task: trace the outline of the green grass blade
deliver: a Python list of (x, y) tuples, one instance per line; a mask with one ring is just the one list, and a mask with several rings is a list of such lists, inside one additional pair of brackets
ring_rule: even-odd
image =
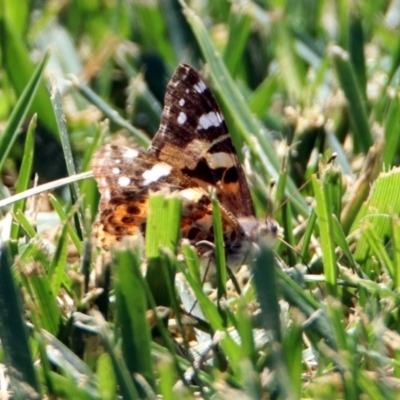
[[(68, 175), (71, 176), (76, 175), (76, 171), (69, 137), (62, 106), (61, 98), (55, 78), (52, 83), (52, 95), (51, 97), (58, 128), (58, 131), (60, 135), (61, 143), (65, 159)], [(76, 230), (80, 238), (84, 236), (83, 232), (84, 227), (83, 222), (83, 211), (79, 210), (74, 216), (76, 220)], [(77, 203), (80, 198), (79, 188), (77, 182), (74, 182), (69, 186), (73, 203)]]
[(231, 8), (228, 21), (229, 39), (226, 45), (223, 56), (224, 62), (232, 77), (235, 77), (240, 67), (247, 40), (250, 34), (251, 26), (255, 5), (251, 3), (234, 3)]
[(272, 333), (273, 339), (279, 342), (281, 341), (281, 333), (279, 307), (277, 293), (277, 286), (275, 280), (275, 261), (272, 250), (262, 247), (253, 267), (254, 277), (254, 282), (257, 294), (257, 299), (260, 304), (262, 315), (263, 327)]
[(353, 12), (350, 17), (349, 48), (349, 52), (357, 81), (358, 81), (358, 87), (360, 88), (360, 92), (364, 101), (366, 101), (366, 83), (367, 85), (366, 69), (364, 53), (365, 47), (365, 39), (361, 17), (359, 13), (355, 13)]
[(35, 229), (32, 225), (28, 220), (23, 211), (19, 210), (18, 209), (15, 215), (15, 218), (19, 224), (21, 228), (25, 231), (25, 234), (30, 238), (34, 238), (37, 233)]
[(329, 50), (341, 87), (346, 97), (349, 109), (349, 113), (352, 124), (354, 141), (354, 146), (364, 153), (368, 153), (367, 152), (374, 142), (372, 134), (370, 129), (366, 107), (355, 73), (348, 54), (344, 50), (337, 46), (331, 46)]
[(65, 222), (67, 225), (67, 231), (77, 250), (78, 254), (82, 255), (83, 249), (83, 245), (76, 231), (70, 223), (70, 221), (76, 210), (76, 207), (73, 207), (70, 211), (68, 215), (65, 212), (62, 206), (54, 196), (50, 195), (49, 199), (52, 206), (57, 213), (61, 221)]
[(106, 322), (99, 312), (93, 312), (96, 322), (100, 330), (100, 335), (104, 343), (104, 345), (110, 357), (120, 390), (121, 394), (124, 399), (139, 399), (140, 397), (136, 389), (129, 371), (123, 359), (123, 355), (121, 353), (115, 346), (114, 340), (110, 330), (107, 326)]
[(320, 231), (322, 255), (324, 266), (324, 272), (329, 293), (336, 296), (337, 288), (336, 282), (337, 280), (337, 269), (334, 244), (333, 239), (332, 212), (329, 206), (330, 206), (327, 199), (327, 194), (325, 191), (325, 182), (322, 182), (313, 175), (312, 181), (316, 203), (315, 211), (316, 213)]
[[(50, 54), (46, 52), (36, 68), (32, 64), (31, 58), (24, 42), (11, 24), (4, 18), (0, 16), (0, 27), (1, 31), (0, 40), (0, 44), (2, 51), (2, 58), (6, 72), (19, 99), (17, 104), (25, 104), (26, 111), (24, 115), (28, 112), (32, 113), (37, 113), (39, 120), (44, 124), (51, 134), (56, 135), (57, 127), (50, 99), (49, 93), (46, 86), (39, 78), (46, 64)], [(14, 110), (12, 114), (21, 112)], [(19, 122), (23, 122), (23, 118), (19, 118)], [(4, 153), (0, 149), (0, 154)]]
[[(369, 197), (364, 206), (360, 210), (356, 220), (358, 227), (362, 227), (364, 223), (370, 223), (373, 228), (377, 238), (382, 241), (391, 234), (391, 216), (400, 214), (400, 204), (398, 201), (398, 192), (392, 188), (400, 187), (400, 168), (395, 168), (390, 171), (385, 173), (381, 173), (373, 186)], [(358, 241), (354, 256), (355, 260), (360, 263), (368, 257), (370, 245), (362, 232), (360, 240)]]
[(215, 259), (216, 277), (217, 283), (218, 299), (226, 298), (227, 292), (226, 293), (227, 270), (226, 271), (227, 266), (225, 256), (225, 248), (223, 238), (223, 232), (221, 218), (221, 213), (219, 203), (214, 192), (212, 195), (212, 208), (213, 228), (215, 244)]
[(50, 267), (49, 254), (41, 246), (40, 242), (36, 241), (31, 241), (26, 247), (20, 257), (17, 271), (27, 295), (29, 299), (28, 305), (31, 313), (31, 317), (36, 327), (45, 329), (52, 334), (56, 334), (59, 332), (61, 320), (61, 313), (57, 304), (57, 300), (52, 290), (50, 279), (46, 272)]
[(5, 247), (0, 247), (0, 336), (0, 337), (9, 376), (11, 380), (11, 386), (16, 398), (33, 399), (41, 399), (40, 391), (33, 365), (33, 361), (31, 357), (25, 323), (22, 317), (24, 313), (21, 305), (21, 301), (11, 274), (11, 264)]
[(3, 168), (7, 157), (16, 139), (19, 130), (29, 110), (37, 91), (41, 81), (41, 77), (49, 57), (50, 55), (46, 54), (36, 68), (27, 85), (23, 91), (9, 118), (6, 126), (0, 137), (0, 172)]
[[(121, 333), (122, 343), (122, 349), (124, 356), (126, 365), (131, 375), (138, 374), (142, 375), (151, 386), (154, 386), (154, 379), (151, 360), (151, 340), (150, 329), (146, 318), (147, 306), (147, 297), (144, 289), (140, 266), (141, 262), (139, 254), (128, 251), (118, 251), (115, 255), (116, 272), (117, 279), (116, 286), (117, 326)], [(140, 393), (140, 386), (138, 390)]]
[[(34, 131), (36, 127), (36, 116), (35, 114), (29, 125), (24, 148), (24, 154), (21, 166), (17, 184), (16, 189), (17, 194), (27, 189), (31, 179), (32, 165), (33, 161), (34, 149)], [(26, 200), (21, 200), (13, 204), (13, 213), (16, 214), (18, 210), (23, 213), (24, 212)], [(19, 225), (13, 223), (11, 230), (10, 236), (11, 240), (15, 240), (19, 238), (20, 229)], [(14, 255), (17, 253), (15, 248), (12, 251)]]
[(384, 165), (388, 166), (393, 164), (400, 145), (400, 136), (398, 134), (400, 127), (400, 99), (394, 93), (390, 97), (390, 102), (385, 119), (384, 131), (385, 135), (385, 145), (384, 150), (383, 161)]
[(139, 130), (133, 127), (129, 122), (125, 120), (103, 100), (91, 90), (88, 86), (81, 83), (75, 78), (72, 83), (82, 96), (101, 110), (107, 118), (122, 128), (126, 129), (138, 142), (142, 146), (147, 148), (150, 143), (150, 139)]
[(168, 249), (172, 254), (176, 254), (180, 235), (181, 201), (177, 196), (166, 196), (162, 194), (158, 193), (151, 196), (149, 200), (149, 212), (146, 227), (146, 255), (148, 263), (146, 278), (157, 305), (171, 306), (171, 293), (169, 292), (167, 280), (172, 283), (174, 280), (174, 271), (167, 257), (161, 253), (161, 248)]
[[(43, 330), (40, 333), (41, 337), (41, 341), (45, 344), (46, 356), (51, 363), (61, 370), (65, 376), (67, 376), (67, 382), (60, 382), (56, 380), (54, 375), (50, 375), (49, 378), (51, 381), (55, 392), (60, 391), (64, 392), (68, 383), (71, 387), (77, 386), (81, 389), (83, 389), (86, 396), (82, 397), (83, 393), (78, 391), (75, 395), (78, 398), (98, 399), (97, 382), (96, 376), (86, 363), (75, 354), (64, 344), (58, 339), (47, 331)], [(81, 382), (82, 376), (85, 376), (85, 380)]]
[(99, 393), (102, 400), (115, 400), (117, 393), (117, 384), (115, 376), (110, 357), (107, 353), (102, 353), (97, 361), (97, 373), (99, 389)]
[(395, 274), (394, 283), (395, 287), (397, 290), (400, 286), (400, 223), (398, 218), (394, 218), (393, 221), (392, 227), (393, 231), (393, 256), (394, 276)]

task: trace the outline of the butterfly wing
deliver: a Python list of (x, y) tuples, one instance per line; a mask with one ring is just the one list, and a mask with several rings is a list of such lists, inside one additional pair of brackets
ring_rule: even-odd
[(196, 70), (186, 64), (180, 64), (173, 75), (167, 87), (164, 107), (159, 130), (153, 139), (149, 152), (158, 159), (169, 164), (197, 182), (206, 190), (210, 185), (216, 187), (218, 199), (224, 208), (237, 217), (254, 217), (254, 210), (246, 179), (221, 111), (215, 98)]
[[(121, 242), (123, 238), (127, 238), (132, 243), (137, 243), (144, 237), (148, 212), (148, 200), (150, 192), (162, 191), (166, 193), (173, 193), (182, 199), (181, 237), (189, 239), (193, 245), (203, 240), (213, 243), (212, 214), (211, 200), (208, 193), (193, 180), (177, 169), (157, 159), (152, 155), (142, 151), (119, 145), (107, 144), (95, 153), (92, 160), (92, 168), (101, 195), (98, 220), (95, 225), (95, 237), (97, 245), (107, 250)], [(238, 221), (223, 212), (223, 227), (227, 239), (233, 237), (238, 240), (243, 233)]]

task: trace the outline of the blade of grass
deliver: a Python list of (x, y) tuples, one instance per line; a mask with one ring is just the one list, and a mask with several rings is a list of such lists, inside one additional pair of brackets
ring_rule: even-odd
[(16, 195), (7, 198), (0, 201), (0, 208), (5, 207), (18, 201), (47, 191), (52, 190), (58, 187), (61, 187), (76, 181), (85, 179), (93, 177), (92, 171), (87, 171), (89, 172), (84, 172), (70, 177), (64, 178), (51, 182), (47, 183), (25, 191)]
[[(151, 360), (151, 337), (146, 316), (147, 308), (147, 297), (143, 287), (142, 277), (140, 269), (141, 262), (138, 250), (134, 253), (128, 250), (116, 252), (115, 257), (116, 275), (117, 279), (116, 284), (116, 296), (117, 326), (121, 333), (122, 343), (122, 354), (125, 360), (126, 365), (131, 375), (139, 374), (143, 376), (150, 385), (154, 387), (154, 379)], [(141, 393), (141, 387), (136, 386), (138, 392)]]
[(260, 304), (263, 324), (263, 328), (272, 333), (273, 340), (276, 341), (281, 342), (281, 332), (279, 308), (277, 293), (277, 286), (275, 280), (275, 260), (272, 250), (261, 246), (260, 252), (253, 266), (254, 276), (254, 282), (257, 294), (257, 300)]
[(346, 97), (349, 109), (349, 113), (352, 124), (354, 143), (355, 148), (366, 154), (374, 142), (372, 134), (370, 129), (366, 107), (355, 73), (354, 69), (349, 58), (349, 54), (338, 46), (333, 45), (328, 49), (333, 63), (342, 89)]
[[(44, 124), (51, 134), (56, 136), (57, 127), (47, 88), (45, 84), (40, 81), (39, 77), (42, 73), (49, 57), (49, 53), (45, 52), (40, 62), (36, 68), (32, 64), (31, 57), (27, 48), (23, 40), (8, 21), (0, 16), (0, 26), (1, 32), (0, 37), (0, 41), (2, 52), (2, 59), (8, 76), (19, 99), (17, 104), (21, 102), (27, 104), (26, 113), (37, 113), (39, 120)], [(30, 92), (33, 88), (27, 89), (33, 84), (35, 93), (27, 96), (26, 91)], [(18, 120), (23, 123), (23, 117)], [(0, 155), (4, 154), (0, 149)], [(28, 105), (27, 101), (31, 97)]]
[(243, 57), (243, 53), (245, 49), (246, 43), (250, 33), (250, 29), (254, 11), (254, 5), (251, 3), (232, 3), (228, 21), (229, 39), (224, 50), (224, 54), (223, 56), (224, 62), (232, 77), (236, 76), (241, 64)]
[(124, 399), (139, 399), (140, 397), (136, 389), (129, 371), (122, 357), (121, 352), (116, 349), (113, 337), (104, 319), (100, 313), (96, 311), (91, 311), (100, 330), (100, 335), (103, 341), (105, 347), (110, 357), (120, 390), (121, 394)]
[(400, 147), (400, 136), (398, 134), (400, 127), (400, 100), (396, 93), (389, 92), (390, 103), (387, 112), (385, 116), (384, 126), (385, 138), (385, 144), (383, 158), (383, 163), (387, 166), (392, 165), (395, 161), (395, 157)]
[(126, 129), (136, 139), (140, 145), (144, 147), (148, 147), (150, 143), (150, 139), (139, 130), (133, 127), (129, 122), (125, 120), (103, 100), (98, 96), (87, 86), (79, 82), (75, 76), (72, 81), (73, 86), (79, 91), (82, 96), (101, 110), (106, 117), (116, 124), (122, 128)]
[(99, 392), (101, 399), (106, 400), (114, 400), (117, 396), (117, 384), (110, 357), (107, 353), (102, 353), (99, 357), (97, 361), (97, 366), (96, 371), (98, 379), (99, 388)]
[[(84, 389), (91, 398), (98, 398), (97, 385), (97, 380), (95, 375), (92, 370), (88, 367), (86, 363), (82, 360), (57, 338), (45, 330), (41, 330), (40, 334), (45, 345), (46, 353), (47, 358), (56, 366), (61, 369), (68, 378), (70, 385), (78, 386)], [(53, 381), (55, 388), (57, 383)], [(84, 381), (81, 377), (85, 377)]]
[(334, 296), (337, 294), (337, 270), (335, 252), (333, 237), (332, 211), (329, 208), (329, 204), (326, 198), (327, 195), (325, 191), (325, 184), (319, 180), (313, 174), (312, 181), (316, 202), (315, 212), (316, 212), (318, 222), (320, 231), (322, 255), (324, 267), (324, 272), (326, 280), (328, 292)]
[(395, 278), (394, 281), (395, 288), (399, 288), (400, 286), (400, 222), (398, 217), (394, 217), (393, 220), (392, 227), (393, 233), (392, 238), (393, 236), (393, 262)]
[(33, 238), (36, 234), (37, 233), (34, 228), (28, 220), (23, 211), (19, 210), (18, 209), (15, 215), (15, 218), (18, 222), (20, 226), (25, 232), (28, 237), (29, 238)]
[[(53, 76), (51, 87), (51, 91), (52, 93), (51, 98), (60, 137), (68, 173), (69, 176), (74, 176), (76, 173), (71, 146), (62, 106), (61, 98), (55, 78)], [(83, 210), (79, 208), (78, 212), (74, 216), (76, 219), (76, 229), (78, 236), (82, 239), (84, 235), (83, 214)], [(74, 181), (70, 186), (72, 202), (77, 203), (80, 196), (78, 184)]]
[(149, 211), (146, 226), (146, 256), (148, 263), (146, 278), (157, 305), (171, 306), (171, 300), (166, 279), (170, 282), (174, 282), (175, 272), (169, 262), (168, 258), (161, 254), (160, 248), (168, 249), (172, 254), (176, 254), (180, 234), (181, 200), (175, 196), (166, 197), (162, 194), (158, 193), (150, 196), (149, 203)]
[(46, 53), (41, 61), (36, 68), (27, 85), (18, 100), (13, 110), (5, 128), (0, 137), (0, 171), (2, 170), (9, 153), (16, 139), (19, 130), (29, 110), (33, 100), (36, 94), (41, 81), (41, 77), (49, 57), (48, 53)]
[(73, 227), (70, 223), (70, 221), (75, 212), (76, 212), (77, 206), (72, 207), (72, 208), (67, 215), (61, 205), (55, 197), (49, 194), (49, 200), (52, 206), (57, 213), (61, 221), (64, 221), (66, 224), (68, 233), (75, 246), (77, 251), (80, 256), (83, 251), (83, 246), (82, 242), (78, 236), (77, 232), (73, 228)]
[[(399, 215), (400, 211), (400, 204), (397, 191), (392, 189), (400, 187), (400, 168), (397, 167), (388, 172), (381, 173), (375, 182), (372, 188), (368, 199), (357, 215), (355, 224), (358, 228), (367, 221), (374, 227), (374, 231), (378, 239), (382, 241), (391, 234), (391, 215)], [(361, 237), (357, 244), (357, 247), (354, 253), (355, 260), (360, 263), (368, 257), (370, 244), (366, 240), (362, 231)]]
[(38, 243), (31, 241), (21, 256), (18, 266), (18, 272), (23, 286), (30, 300), (28, 304), (31, 313), (31, 317), (36, 327), (45, 329), (54, 335), (59, 332), (61, 320), (61, 312), (57, 304), (57, 300), (52, 291), (51, 283), (49, 277), (46, 273), (45, 267), (49, 268), (48, 260), (43, 260), (43, 256), (48, 257), (48, 254), (43, 254)]
[(8, 373), (11, 380), (11, 385), (14, 395), (19, 398), (30, 399), (41, 399), (39, 384), (37, 380), (30, 351), (25, 323), (22, 317), (24, 314), (21, 304), (20, 294), (18, 293), (11, 274), (11, 264), (5, 247), (0, 247), (0, 336), (1, 341)]
[[(226, 299), (227, 292), (226, 291), (227, 272), (226, 269), (227, 267), (225, 257), (225, 248), (223, 238), (223, 232), (221, 219), (221, 215), (219, 203), (217, 199), (215, 191), (211, 192), (212, 206), (212, 213), (213, 223), (214, 241), (215, 247), (214, 251), (215, 255), (215, 262), (217, 285), (217, 292), (218, 300)], [(226, 325), (226, 315), (219, 306), (221, 315)]]
[[(28, 129), (24, 149), (24, 155), (22, 161), (17, 183), (16, 188), (16, 192), (18, 193), (22, 192), (27, 189), (28, 186), (31, 179), (32, 166), (34, 151), (34, 131), (36, 127), (36, 113), (31, 120)], [(11, 228), (10, 238), (12, 242), (18, 239), (20, 232), (20, 226), (14, 223)], [(13, 204), (13, 213), (16, 214), (18, 210), (23, 213), (25, 208), (26, 200), (21, 200)], [(13, 255), (17, 255), (17, 248), (13, 244), (11, 250)]]

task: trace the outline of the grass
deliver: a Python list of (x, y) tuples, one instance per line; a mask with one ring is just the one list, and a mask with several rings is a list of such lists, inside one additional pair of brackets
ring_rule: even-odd
[[(113, 399), (218, 397), (292, 399), (397, 399), (400, 379), (399, 294), (400, 276), (399, 125), (400, 107), (398, 89), (400, 42), (397, 5), (380, 2), (272, 2), (179, 1), (145, 2), (141, 1), (15, 2), (6, 0), (0, 6), (0, 205), (0, 369), (1, 396), (19, 398)], [(113, 135), (122, 134), (139, 145), (147, 147), (159, 124), (165, 85), (179, 61), (201, 68), (223, 111), (250, 184), (257, 216), (266, 216), (266, 204), (272, 204), (284, 238), (295, 250), (278, 242), (273, 251), (261, 245), (256, 262), (235, 274), (237, 282), (227, 281), (217, 202), (213, 214), (216, 236), (217, 290), (204, 283), (196, 251), (184, 242), (178, 247), (180, 200), (156, 195), (152, 200), (143, 259), (137, 250), (116, 253), (110, 274), (102, 276), (104, 291), (92, 284), (97, 257), (90, 238), (99, 198), (93, 178), (55, 189), (51, 196), (38, 195), (11, 204), (1, 203), (15, 193), (25, 194), (36, 174), (40, 184), (89, 170), (93, 152)], [(271, 178), (278, 182), (270, 194)], [(334, 152), (335, 161), (327, 163)]]

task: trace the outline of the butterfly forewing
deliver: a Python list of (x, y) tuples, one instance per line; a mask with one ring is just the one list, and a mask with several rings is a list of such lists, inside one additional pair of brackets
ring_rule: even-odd
[(186, 64), (180, 64), (174, 74), (167, 87), (163, 112), (159, 130), (153, 140), (149, 151), (157, 158), (180, 170), (186, 175), (192, 178), (206, 190), (210, 185), (216, 187), (218, 199), (223, 207), (238, 216), (254, 216), (254, 212), (248, 185), (221, 111), (215, 98), (196, 70)]

